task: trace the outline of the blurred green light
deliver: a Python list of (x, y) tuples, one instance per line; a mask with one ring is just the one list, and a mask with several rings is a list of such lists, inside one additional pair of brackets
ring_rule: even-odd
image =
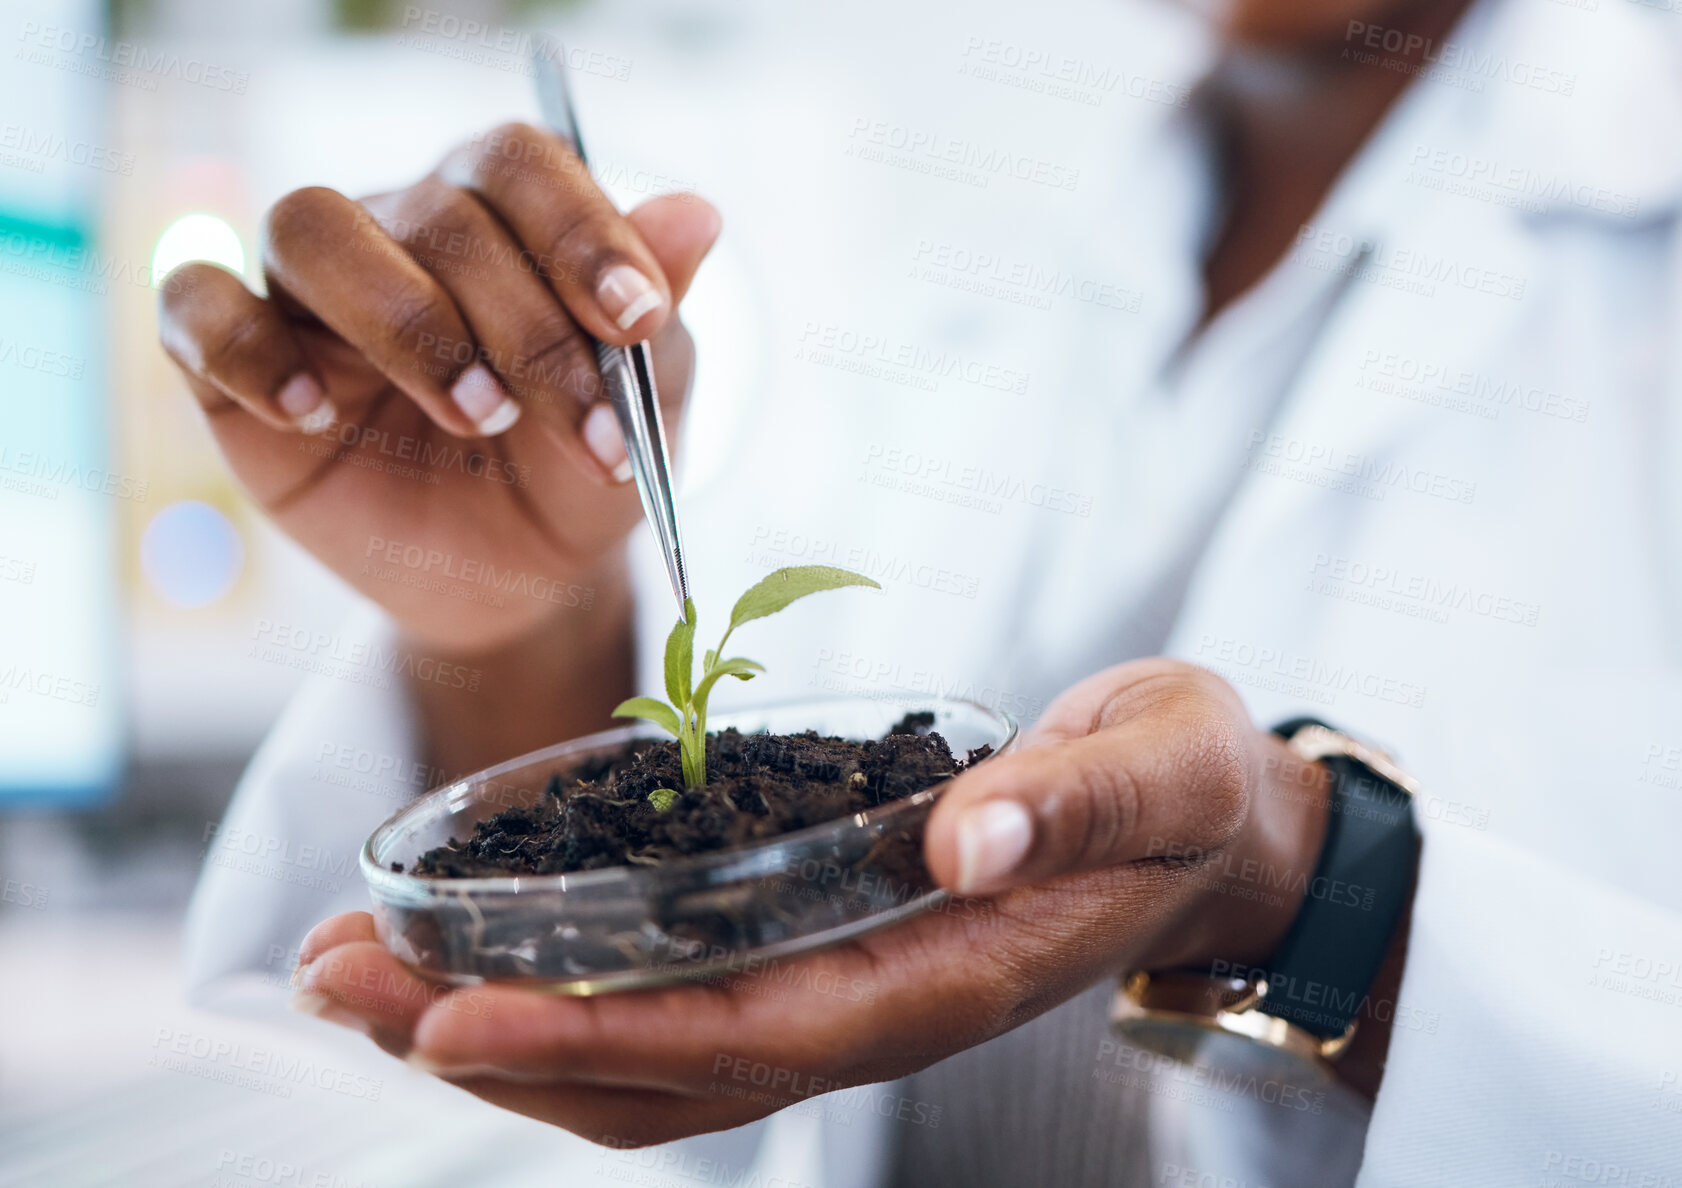
[(237, 233), (227, 221), (215, 215), (197, 212), (181, 216), (169, 225), (159, 237), (152, 259), (152, 276), (154, 288), (174, 268), (187, 261), (202, 260), (219, 264), (243, 276), (245, 269), (245, 251)]

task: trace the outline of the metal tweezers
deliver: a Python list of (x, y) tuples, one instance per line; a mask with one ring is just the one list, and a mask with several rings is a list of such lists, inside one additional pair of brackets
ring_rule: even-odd
[[(666, 442), (648, 343), (643, 341), (625, 348), (592, 339), (600, 374), (624, 437), (629, 463), (647, 519), (658, 541), (681, 618), (685, 617), (689, 587), (674, 500)], [(541, 38), (532, 55), (539, 108), (550, 130), (570, 141), (577, 158), (589, 168), (565, 73), (564, 52), (558, 43)]]

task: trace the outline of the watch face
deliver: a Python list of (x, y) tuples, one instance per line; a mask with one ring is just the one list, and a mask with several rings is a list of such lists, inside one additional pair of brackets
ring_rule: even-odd
[(1126, 1063), (1135, 1071), (1149, 1071), (1176, 1084), (1178, 1094), (1208, 1093), (1213, 1101), (1221, 1098), (1246, 1099), (1302, 1112), (1321, 1113), (1336, 1080), (1324, 1062), (1223, 1030), (1208, 1023), (1158, 1015), (1117, 1023), (1118, 1061)]
[(1217, 1029), (1199, 1029), (1202, 1033), (1191, 1063), (1265, 1079), (1288, 1078), (1294, 1085), (1322, 1089), (1335, 1079), (1329, 1067), (1318, 1059)]
[(1151, 1052), (1188, 1065), (1197, 1063), (1205, 1040), (1211, 1037), (1211, 1031), (1207, 1026), (1171, 1015), (1156, 1014), (1135, 1018), (1116, 1028), (1121, 1038)]

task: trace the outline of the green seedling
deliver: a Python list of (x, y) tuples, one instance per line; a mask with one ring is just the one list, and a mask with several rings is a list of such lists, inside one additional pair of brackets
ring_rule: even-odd
[(666, 812), (672, 807), (680, 793), (673, 789), (663, 788), (655, 789), (649, 793), (647, 798), (656, 810), (660, 812)]
[[(763, 665), (744, 657), (723, 658), (725, 646), (734, 630), (742, 624), (777, 613), (797, 600), (813, 593), (848, 586), (881, 587), (870, 578), (838, 568), (812, 565), (778, 569), (746, 591), (735, 603), (728, 628), (716, 648), (705, 651), (700, 679), (692, 682), (694, 637), (697, 618), (692, 600), (685, 603), (685, 616), (676, 623), (667, 640), (664, 661), (665, 686), (670, 703), (647, 697), (629, 698), (614, 709), (613, 716), (642, 718), (654, 723), (673, 735), (679, 743), (682, 773), (686, 788), (699, 789), (706, 785), (706, 719), (709, 697), (718, 681), (727, 675), (745, 681), (764, 671)], [(662, 787), (648, 796), (658, 811), (667, 811), (679, 793)]]

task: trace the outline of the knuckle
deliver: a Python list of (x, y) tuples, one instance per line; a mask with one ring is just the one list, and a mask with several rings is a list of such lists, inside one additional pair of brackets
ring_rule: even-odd
[(1068, 816), (1074, 862), (1080, 868), (1091, 868), (1111, 861), (1134, 830), (1140, 817), (1137, 785), (1124, 770), (1107, 768), (1088, 762), (1077, 768), (1075, 788), (1069, 798)]
[(1209, 670), (1180, 659), (1169, 657), (1152, 658), (1151, 665), (1157, 675), (1164, 677), (1175, 678), (1196, 682), (1202, 674), (1208, 674)]
[(519, 341), (518, 358), (521, 372), (539, 389), (557, 388), (577, 392), (593, 390), (596, 368), (593, 350), (571, 322), (558, 314), (543, 317), (524, 331)]
[(270, 352), (265, 329), (255, 318), (235, 317), (214, 328), (203, 342), (200, 357), (200, 373), (207, 376), (226, 375), (231, 372), (242, 369), (242, 365)]
[(519, 168), (563, 165), (571, 155), (564, 144), (555, 136), (526, 122), (515, 120), (502, 123), (476, 139), (469, 154), (471, 173), (476, 184), (492, 180)]
[(486, 134), (482, 141), (482, 147), (488, 151), (495, 151), (505, 145), (521, 146), (534, 141), (541, 141), (546, 135), (530, 123), (522, 120), (508, 120), (500, 123)]
[(1200, 666), (1189, 664), (1182, 664), (1183, 675), (1189, 687), (1223, 707), (1241, 705), (1241, 699), (1228, 681), (1213, 670)]
[(203, 285), (217, 283), (215, 275), (224, 271), (217, 266), (204, 261), (189, 261), (174, 267), (159, 283), (159, 308), (165, 319), (178, 319), (195, 306), (198, 292)]
[(397, 204), (393, 218), (386, 222), (387, 229), (398, 242), (411, 249), (434, 240), (440, 235), (475, 231), (485, 224), (477, 216), (484, 211), (464, 190), (434, 177), (429, 177), (406, 191)]
[(390, 326), (389, 334), (394, 341), (402, 343), (419, 333), (420, 329), (436, 319), (445, 301), (437, 294), (406, 292), (392, 298), (387, 307), (387, 314)]
[(467, 342), (465, 336), (448, 325), (449, 302), (440, 292), (411, 289), (404, 289), (392, 295), (385, 303), (382, 320), (386, 345), (390, 350), (415, 353), (417, 362), (423, 351), (423, 335), (430, 335), (436, 346), (448, 357), (456, 345)]
[(1105, 697), (1094, 713), (1092, 728), (1097, 729), (1120, 724), (1144, 714), (1171, 708), (1198, 694), (1201, 683), (1200, 670), (1189, 664), (1165, 657), (1126, 664), (1127, 677)]
[(550, 254), (566, 279), (573, 282), (602, 275), (608, 268), (626, 258), (615, 242), (615, 216), (611, 217), (594, 202), (580, 201), (569, 206), (563, 213), (551, 241)]
[(1225, 846), (1236, 838), (1248, 815), (1251, 780), (1251, 765), (1247, 740), (1238, 724), (1225, 718), (1210, 718), (1204, 721), (1201, 740), (1193, 755), (1192, 786), (1200, 790), (1198, 825), (1204, 839), (1210, 846)]
[(272, 250), (281, 251), (298, 241), (319, 235), (333, 215), (349, 201), (329, 187), (311, 186), (292, 191), (275, 202), (267, 216), (265, 238)]
[(504, 152), (506, 146), (518, 144), (521, 133), (527, 126), (521, 121), (505, 121), (482, 133), (474, 135), (467, 148), (468, 154), (476, 169), (486, 163), (493, 161)]

